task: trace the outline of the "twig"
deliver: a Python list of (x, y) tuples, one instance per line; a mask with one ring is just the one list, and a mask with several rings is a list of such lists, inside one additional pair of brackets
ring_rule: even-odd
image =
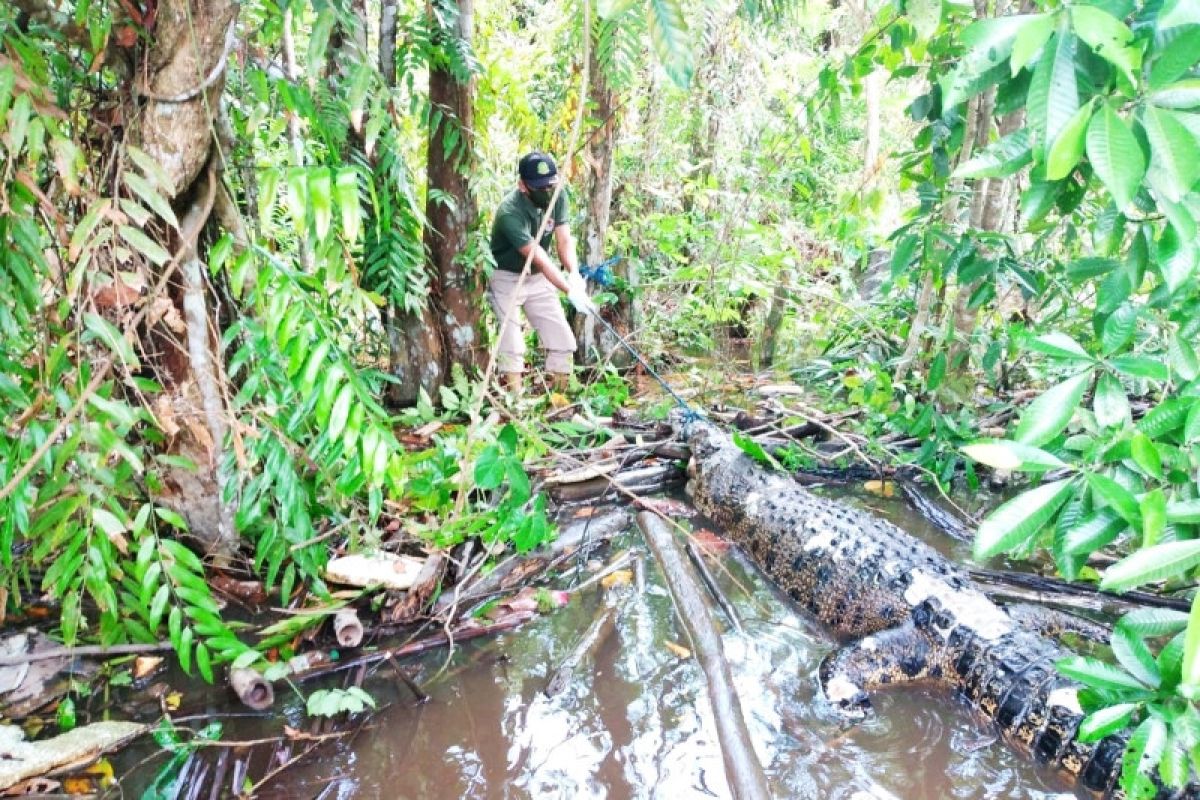
[(156, 643), (119, 644), (110, 646), (94, 645), (48, 649), (26, 653), (0, 656), (0, 667), (20, 665), (35, 661), (64, 657), (69, 658), (79, 656), (111, 656), (159, 652), (173, 649), (170, 641), (161, 641)]

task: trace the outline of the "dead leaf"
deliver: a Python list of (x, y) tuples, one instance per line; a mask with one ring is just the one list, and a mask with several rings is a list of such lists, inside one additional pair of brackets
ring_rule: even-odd
[(61, 792), (62, 782), (44, 777), (35, 777), (17, 783), (0, 793), (0, 797), (16, 797), (28, 795), (40, 795)]
[(894, 497), (895, 491), (895, 485), (893, 481), (870, 480), (864, 483), (863, 488), (868, 492), (877, 496), (888, 498)]
[(670, 640), (664, 640), (664, 644), (667, 649), (678, 658), (683, 659), (690, 658), (692, 654), (690, 650)]
[(573, 514), (573, 518), (580, 519), (590, 518), (599, 513), (599, 509), (594, 506), (586, 506), (576, 510)]
[(572, 404), (567, 396), (558, 392), (551, 392), (549, 398), (551, 406), (556, 409), (564, 408)]
[(691, 538), (705, 555), (716, 554), (723, 554), (727, 552), (730, 546), (730, 542), (709, 529), (703, 528), (699, 528), (692, 532)]
[(686, 503), (675, 499), (667, 498), (651, 498), (639, 497), (634, 504), (666, 517), (687, 518), (693, 517), (696, 513), (695, 509)]
[(601, 585), (606, 589), (610, 589), (615, 586), (622, 585), (627, 585), (631, 583), (633, 576), (632, 571), (621, 569), (613, 572), (601, 579)]
[(140, 656), (135, 659), (133, 670), (133, 676), (135, 680), (141, 680), (153, 674), (159, 670), (164, 663), (164, 658), (160, 656)]
[(444, 423), (441, 421), (435, 420), (424, 425), (414, 430), (413, 435), (426, 439), (443, 427)]

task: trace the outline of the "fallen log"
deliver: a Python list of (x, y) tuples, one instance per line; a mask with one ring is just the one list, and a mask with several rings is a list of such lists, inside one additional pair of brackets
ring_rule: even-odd
[[(710, 423), (693, 422), (688, 435), (694, 456), (689, 466), (689, 492), (697, 506), (752, 558), (759, 568), (801, 608), (847, 645), (825, 659), (818, 672), (822, 690), (834, 707), (857, 715), (870, 706), (870, 694), (886, 686), (919, 682), (952, 690), (993, 723), (1016, 750), (1051, 768), (1083, 790), (1099, 794), (1113, 793), (1121, 773), (1127, 734), (1113, 733), (1094, 742), (1081, 742), (1077, 733), (1084, 716), (1078, 697), (1081, 685), (1057, 672), (1056, 663), (1070, 653), (1057, 643), (1024, 627), (974, 586), (966, 571), (889, 522), (806, 491), (788, 476), (763, 470)], [(1200, 798), (1200, 786), (1190, 784), (1177, 797)]]
[(542, 692), (548, 697), (553, 697), (559, 694), (566, 688), (579, 665), (602, 646), (615, 629), (615, 625), (618, 609), (616, 605), (607, 605), (602, 608), (577, 644), (554, 672)]
[(434, 605), (433, 614), (440, 615), (456, 605), (461, 607), (494, 593), (507, 590), (546, 570), (563, 556), (576, 553), (581, 547), (590, 550), (629, 527), (632, 517), (626, 509), (617, 509), (604, 514), (574, 521), (560, 531), (558, 536), (547, 546), (522, 556), (512, 556), (502, 561), (487, 573), (465, 586), (460, 585), (442, 595)]
[(1119, 595), (1102, 591), (1094, 585), (1070, 582), (1048, 576), (972, 567), (969, 571), (970, 578), (984, 587), (985, 591), (1003, 596), (1006, 591), (1015, 598), (1063, 605), (1072, 608), (1094, 611), (1115, 617), (1132, 610), (1148, 607), (1172, 609), (1187, 612), (1191, 607), (1191, 601), (1180, 598), (1169, 597), (1142, 591), (1129, 591)]
[(102, 721), (83, 726), (49, 739), (30, 742), (24, 740), (25, 734), (21, 728), (9, 725), (0, 726), (0, 789), (6, 789), (27, 778), (38, 776), (67, 765), (83, 765), (124, 744), (148, 730), (148, 726), (126, 721)]
[(688, 555), (709, 592), (728, 620), (732, 628), (739, 633), (744, 632), (740, 617), (730, 601), (717, 582), (711, 571), (704, 560), (704, 556), (694, 539), (688, 539), (686, 546)]
[(690, 639), (705, 675), (729, 788), (735, 799), (767, 800), (771, 796), (762, 767), (754, 751), (733, 683), (729, 665), (724, 656), (720, 636), (699, 587), (687, 567), (669, 528), (662, 518), (652, 512), (642, 511), (636, 519), (659, 565), (675, 603), (679, 618)]
[(901, 492), (912, 508), (940, 531), (960, 541), (970, 543), (974, 541), (974, 526), (968, 523), (941, 506), (914, 485), (907, 483), (901, 483)]

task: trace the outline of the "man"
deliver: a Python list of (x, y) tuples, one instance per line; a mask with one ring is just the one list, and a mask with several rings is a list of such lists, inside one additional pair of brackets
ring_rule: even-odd
[[(568, 210), (565, 192), (560, 191), (552, 212), (546, 213), (559, 178), (555, 162), (545, 153), (534, 151), (519, 159), (517, 187), (499, 204), (492, 227), (490, 245), (497, 267), (489, 278), (488, 298), (501, 326), (498, 356), (498, 364), (506, 387), (512, 394), (520, 394), (525, 352), (523, 329), (516, 316), (521, 309), (537, 332), (541, 345), (546, 351), (545, 364), (553, 391), (564, 392), (568, 387), (576, 341), (559, 301), (558, 291), (564, 292), (576, 310), (582, 313), (595, 313), (595, 307), (586, 293), (586, 282), (579, 272), (573, 239), (567, 225)], [(552, 240), (563, 269), (559, 269), (551, 260), (547, 251)], [(517, 284), (527, 259), (530, 263), (530, 272), (518, 290)], [(508, 313), (508, 325), (503, 324)]]

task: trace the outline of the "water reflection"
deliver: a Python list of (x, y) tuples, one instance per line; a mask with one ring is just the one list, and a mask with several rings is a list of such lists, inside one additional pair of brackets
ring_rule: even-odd
[[(679, 637), (669, 596), (650, 568), (646, 593), (629, 598), (614, 632), (568, 690), (550, 700), (541, 689), (603, 602), (596, 588), (586, 591), (565, 609), (495, 641), (459, 648), (444, 678), (430, 687), (431, 703), (417, 708), (381, 671), (367, 687), (394, 704), (350, 745), (287, 776), (284, 796), (311, 796), (331, 779), (337, 784), (330, 796), (364, 798), (722, 798), (729, 797), (702, 673), (695, 659), (678, 659), (663, 643)], [(752, 737), (777, 797), (819, 800), (919, 800), (939, 798), (1066, 798), (1051, 776), (1043, 775), (999, 742), (962, 704), (941, 694), (900, 690), (877, 698), (875, 715), (847, 728), (817, 697), (817, 668), (833, 645), (799, 617), (735, 555), (729, 555), (717, 575), (747, 622), (744, 635), (729, 633), (723, 639)], [(442, 668), (444, 655), (430, 654), (423, 667), (425, 678)]]

